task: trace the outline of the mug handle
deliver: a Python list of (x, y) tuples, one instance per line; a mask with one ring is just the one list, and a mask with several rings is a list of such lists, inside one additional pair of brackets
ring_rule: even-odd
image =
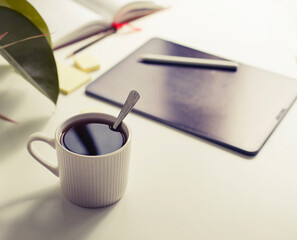
[(38, 151), (36, 147), (34, 147), (32, 143), (36, 141), (39, 141), (44, 142), (48, 144), (54, 149), (56, 149), (55, 145), (55, 141), (54, 139), (47, 136), (42, 133), (35, 133), (31, 135), (28, 140), (27, 147), (28, 152), (32, 155), (32, 157), (49, 170), (54, 174), (57, 176), (59, 176), (59, 171), (58, 166), (53, 165), (53, 164), (46, 160), (46, 158)]

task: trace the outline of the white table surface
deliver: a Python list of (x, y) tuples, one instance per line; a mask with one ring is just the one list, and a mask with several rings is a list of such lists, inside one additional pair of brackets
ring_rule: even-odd
[[(264, 240), (297, 239), (297, 107), (295, 103), (256, 157), (251, 158), (240, 155), (203, 140), (132, 113), (125, 120), (131, 127), (133, 134), (133, 141), (128, 188), (125, 195), (119, 202), (109, 207), (97, 209), (88, 209), (77, 207), (66, 200), (60, 190), (59, 179), (34, 160), (26, 151), (26, 142), (29, 135), (38, 130), (52, 135), (57, 125), (67, 118), (84, 110), (96, 107), (104, 112), (117, 115), (120, 109), (115, 106), (85, 95), (85, 86), (68, 95), (60, 95), (56, 108), (47, 99), (20, 77), (1, 58), (0, 71), (0, 112), (16, 120), (18, 124), (0, 121), (0, 240), (48, 240), (59, 239), (68, 240), (119, 239), (124, 240), (181, 239), (226, 240)], [(91, 74), (93, 80), (115, 64), (151, 37), (159, 37), (288, 76), (297, 78), (297, 19), (295, 15), (297, 7), (293, 0), (256, 0), (244, 1), (228, 0), (224, 1), (214, 0), (201, 1), (189, 0), (170, 0), (171, 8), (135, 22), (134, 25), (142, 28), (141, 32), (129, 33), (127, 28), (89, 48), (85, 52), (93, 55), (101, 64), (101, 69)], [(72, 59), (66, 61), (64, 57), (82, 43), (55, 52), (57, 61), (72, 64)], [(55, 153), (45, 145), (39, 146), (55, 162)]]

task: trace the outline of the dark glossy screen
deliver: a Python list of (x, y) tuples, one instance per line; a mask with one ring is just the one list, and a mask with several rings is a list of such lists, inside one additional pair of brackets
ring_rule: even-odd
[(297, 80), (289, 78), (243, 64), (240, 65), (237, 71), (181, 66), (143, 63), (138, 60), (142, 54), (161, 54), (177, 56), (194, 57), (213, 59), (222, 59), (222, 58), (157, 38), (153, 38), (147, 42), (88, 86), (86, 90), (87, 94), (103, 99), (118, 105), (124, 102), (126, 96), (132, 88), (140, 92), (141, 98), (136, 107), (136, 112), (155, 120), (203, 138), (248, 155), (255, 155), (260, 149), (296, 98), (297, 92)]

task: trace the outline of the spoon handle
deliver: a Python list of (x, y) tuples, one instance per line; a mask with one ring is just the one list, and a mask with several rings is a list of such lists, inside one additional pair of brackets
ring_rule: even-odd
[(118, 126), (126, 116), (132, 109), (136, 103), (139, 99), (140, 97), (139, 93), (135, 90), (132, 90), (129, 94), (125, 102), (123, 107), (120, 112), (114, 124), (113, 123), (113, 128), (114, 130), (117, 129)]

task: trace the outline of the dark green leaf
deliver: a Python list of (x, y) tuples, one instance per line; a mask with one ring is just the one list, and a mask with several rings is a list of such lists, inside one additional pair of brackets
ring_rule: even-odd
[[(21, 75), (55, 103), (56, 103), (58, 97), (59, 89), (57, 69), (52, 49), (48, 41), (45, 37), (40, 37), (17, 43), (4, 49), (0, 49), (0, 53)], [(1, 6), (3, 1), (0, 0), (0, 33), (9, 32), (0, 42), (0, 46), (1, 46), (27, 38), (38, 35), (44, 34), (45, 32), (40, 31), (29, 19), (18, 12), (6, 7)], [(19, 3), (24, 1), (14, 1)], [(33, 16), (36, 12), (32, 12)]]
[[(0, 0), (0, 6), (6, 7), (10, 9), (14, 10), (20, 13), (27, 18), (44, 34), (48, 34), (49, 32), (48, 28), (45, 22), (38, 12), (30, 3), (25, 0)], [(47, 36), (47, 38), (50, 44), (51, 44), (51, 40), (50, 36)]]

